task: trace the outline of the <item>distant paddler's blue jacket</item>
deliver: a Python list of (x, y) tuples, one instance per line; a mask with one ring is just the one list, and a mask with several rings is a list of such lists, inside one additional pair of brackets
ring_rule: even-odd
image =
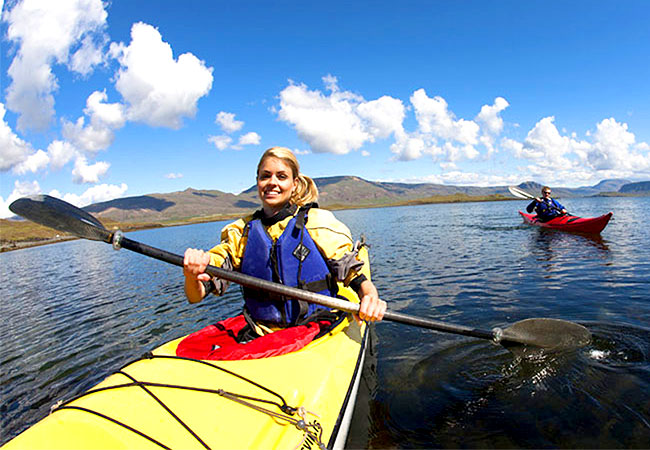
[(554, 218), (562, 215), (562, 210), (566, 208), (554, 199), (550, 198), (546, 198), (539, 202), (535, 199), (526, 208), (528, 213), (535, 211), (540, 221), (545, 222)]

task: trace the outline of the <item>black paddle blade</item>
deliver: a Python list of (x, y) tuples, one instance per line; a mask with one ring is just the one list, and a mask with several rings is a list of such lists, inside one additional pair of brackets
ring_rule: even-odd
[(59, 199), (46, 195), (36, 195), (21, 198), (13, 202), (9, 207), (11, 211), (20, 216), (33, 222), (86, 239), (109, 242), (111, 234), (97, 219), (85, 211)]
[(533, 318), (520, 321), (505, 329), (501, 330), (500, 337), (500, 343), (505, 347), (520, 345), (532, 346), (552, 351), (560, 351), (583, 347), (587, 345), (591, 342), (591, 334), (584, 326), (571, 322), (559, 319), (541, 318)]

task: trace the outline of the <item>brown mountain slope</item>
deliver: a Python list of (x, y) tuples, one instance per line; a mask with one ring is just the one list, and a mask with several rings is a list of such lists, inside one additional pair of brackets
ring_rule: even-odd
[[(198, 190), (190, 188), (183, 191), (123, 198), (95, 204), (83, 208), (100, 218), (129, 223), (156, 222), (163, 224), (193, 220), (199, 220), (223, 218), (246, 214), (260, 207), (255, 185), (238, 195), (215, 190)], [(489, 187), (455, 186), (426, 183), (414, 184), (370, 181), (354, 176), (334, 176), (314, 179), (320, 194), (319, 203), (321, 207), (339, 208), (383, 206), (408, 203), (419, 200), (430, 202), (456, 196), (454, 201), (462, 200), (512, 198), (505, 186)], [(596, 187), (571, 188), (554, 188), (557, 197), (597, 195), (601, 191)], [(539, 192), (540, 184), (533, 182), (525, 182), (519, 186), (535, 195)], [(619, 180), (609, 180), (609, 187), (614, 182)]]
[[(237, 195), (216, 190), (198, 190), (190, 188), (183, 191), (122, 198), (90, 205), (84, 209), (102, 219), (131, 223), (152, 222), (164, 223), (187, 221), (193, 219), (227, 217), (246, 214), (260, 207), (256, 186), (252, 187)], [(498, 195), (508, 196), (506, 187), (486, 188), (461, 187), (431, 184), (417, 184), (373, 182), (354, 176), (338, 176), (313, 179), (319, 190), (319, 206), (337, 208), (382, 206), (398, 204), (420, 199), (461, 194), (478, 197)]]
[(152, 194), (143, 196), (129, 197), (94, 204), (84, 208), (84, 209), (100, 218), (108, 218), (121, 222), (181, 221), (200, 216), (226, 215), (239, 214), (243, 211), (247, 211), (258, 207), (258, 203), (236, 195), (215, 190), (197, 190), (189, 188), (183, 191), (161, 194)]

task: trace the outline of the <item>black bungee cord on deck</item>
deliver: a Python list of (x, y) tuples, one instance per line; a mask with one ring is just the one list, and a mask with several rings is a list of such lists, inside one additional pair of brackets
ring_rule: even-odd
[[(206, 361), (170, 355), (157, 355), (147, 352), (143, 357), (125, 364), (114, 374), (120, 374), (129, 378), (131, 382), (89, 390), (66, 401), (55, 405), (51, 408), (51, 412), (64, 409), (73, 409), (96, 415), (114, 423), (139, 435), (164, 449), (171, 450), (170, 448), (152, 437), (116, 419), (99, 412), (83, 407), (69, 404), (91, 394), (114, 389), (138, 386), (150, 395), (154, 399), (206, 449), (210, 450), (209, 446), (179, 417), (147, 387), (157, 387), (188, 390), (215, 394), (291, 424), (304, 433), (303, 442), (308, 439), (316, 443), (322, 450), (326, 447), (322, 442), (322, 428), (317, 421), (307, 422), (302, 414), (300, 419), (291, 417), (302, 409), (288, 405), (281, 395), (243, 376)], [(255, 397), (229, 392), (222, 389), (211, 389), (188, 386), (140, 381), (122, 370), (135, 363), (149, 359), (170, 359), (200, 363), (227, 373), (253, 385), (279, 398), (282, 403)], [(275, 412), (250, 402), (252, 401), (274, 405), (284, 414)]]

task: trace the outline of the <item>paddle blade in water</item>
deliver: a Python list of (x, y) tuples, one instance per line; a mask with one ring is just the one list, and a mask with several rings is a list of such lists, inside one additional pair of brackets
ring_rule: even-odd
[(517, 322), (511, 326), (502, 330), (500, 337), (500, 343), (506, 347), (514, 345), (527, 345), (557, 351), (579, 348), (588, 345), (591, 341), (591, 334), (584, 326), (571, 322), (559, 319), (541, 318), (532, 318)]
[(110, 242), (111, 233), (94, 217), (85, 211), (59, 199), (46, 195), (36, 195), (18, 199), (9, 206), (10, 210), (20, 216), (33, 222), (86, 239)]

